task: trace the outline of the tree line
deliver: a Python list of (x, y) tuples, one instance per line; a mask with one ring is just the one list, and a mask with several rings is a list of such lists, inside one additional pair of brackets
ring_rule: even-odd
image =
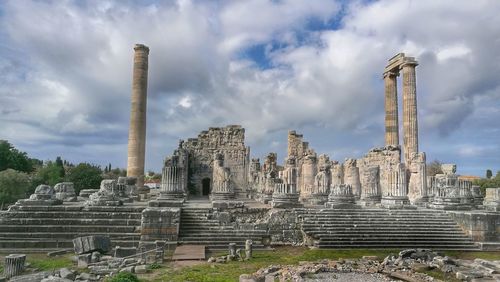
[(18, 150), (6, 140), (0, 140), (0, 206), (7, 204), (13, 203), (19, 199), (25, 198), (32, 194), (37, 186), (41, 184), (46, 184), (52, 186), (60, 182), (73, 182), (77, 195), (81, 189), (97, 189), (103, 179), (111, 179), (126, 175), (126, 170), (118, 168), (112, 168), (110, 164), (103, 169), (100, 166), (84, 162), (75, 165), (59, 157), (54, 160), (41, 161), (35, 158), (30, 158), (27, 153)]

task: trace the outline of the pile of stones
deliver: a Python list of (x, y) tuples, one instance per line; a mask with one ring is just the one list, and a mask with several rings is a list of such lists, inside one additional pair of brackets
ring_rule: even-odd
[(428, 270), (437, 269), (443, 272), (453, 274), (458, 279), (464, 281), (500, 281), (500, 261), (488, 261), (480, 259), (468, 260), (453, 259), (427, 249), (410, 249), (401, 251), (398, 255), (389, 255), (381, 263), (376, 256), (366, 256), (360, 259), (354, 259), (324, 260), (316, 262), (302, 262), (298, 265), (273, 265), (263, 268), (252, 274), (241, 274), (239, 282), (290, 281), (330, 281), (338, 279), (344, 281), (392, 281), (396, 280), (422, 282), (439, 280), (420, 272)]
[(137, 248), (126, 248), (116, 247), (115, 249), (114, 256), (108, 255), (111, 250), (111, 242), (108, 236), (86, 236), (84, 237), (79, 237), (73, 240), (74, 247), (76, 255), (76, 260), (79, 268), (88, 268), (90, 274), (97, 275), (95, 276), (113, 275), (120, 272), (127, 272), (140, 274), (148, 272), (147, 262), (144, 256), (137, 256)]
[(230, 243), (229, 246), (229, 254), (227, 255), (222, 256), (218, 257), (210, 257), (208, 260), (209, 263), (224, 263), (230, 261), (234, 261), (238, 260), (239, 261), (248, 260), (252, 258), (253, 252), (253, 244), (252, 240), (246, 240), (245, 245), (245, 256), (242, 255), (242, 250), (238, 248), (237, 249), (236, 243)]

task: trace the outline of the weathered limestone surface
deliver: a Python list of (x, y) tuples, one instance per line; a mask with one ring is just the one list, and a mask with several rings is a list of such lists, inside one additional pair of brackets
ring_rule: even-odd
[(86, 236), (82, 237), (78, 237), (73, 240), (74, 249), (75, 253), (79, 255), (91, 253), (96, 251), (102, 253), (108, 253), (111, 249), (111, 241), (109, 237), (103, 236)]
[(362, 189), (361, 197), (361, 201), (367, 204), (374, 204), (380, 202), (381, 197), (380, 184), (380, 166), (363, 166), (361, 170), (360, 177), (360, 181)]
[(360, 181), (359, 168), (355, 165), (357, 165), (357, 161), (354, 159), (346, 159), (344, 163), (344, 184), (346, 184), (350, 186), (355, 197), (359, 199), (361, 195), (361, 185)]
[(330, 193), (328, 197), (328, 202), (324, 205), (327, 207), (337, 209), (343, 209), (347, 208), (348, 209), (356, 208), (359, 207), (355, 205), (355, 197), (352, 191), (352, 187), (347, 184), (339, 184), (341, 185), (336, 185), (331, 188)]
[(487, 210), (496, 211), (500, 211), (500, 188), (487, 188), (486, 191), (483, 204), (484, 206)]
[(381, 204), (388, 207), (407, 207), (410, 203), (408, 197), (408, 192), (407, 171), (405, 165), (400, 163), (395, 165), (390, 166), (387, 175), (387, 182), (388, 188), (382, 196)]
[(224, 166), (224, 159), (222, 154), (217, 153), (214, 155), (213, 174), (213, 187), (211, 196), (213, 201), (220, 200), (224, 200), (233, 199), (235, 196), (234, 189), (233, 185), (231, 181), (231, 173), (230, 169)]
[(411, 203), (414, 204), (424, 203), (428, 201), (427, 188), (426, 158), (425, 153), (422, 152), (418, 153), (412, 153), (409, 162), (409, 181), (408, 196)]
[(120, 198), (120, 192), (118, 189), (116, 180), (107, 179), (101, 181), (101, 183), (99, 191), (89, 196), (89, 200), (87, 200), (85, 204), (88, 206), (118, 206), (123, 205), (123, 201)]
[(185, 169), (187, 169), (187, 166), (182, 165), (182, 161), (180, 155), (174, 155), (165, 159), (164, 166), (162, 170), (162, 174), (160, 191), (160, 195), (158, 199), (150, 202), (149, 203), (150, 206), (182, 206), (185, 197), (184, 182)]
[(25, 267), (26, 255), (22, 254), (10, 254), (5, 257), (4, 272), (4, 274), (6, 278), (10, 278), (19, 275), (23, 272)]
[(401, 66), (403, 74), (403, 118), (404, 140), (404, 152), (405, 162), (408, 163), (413, 153), (418, 153), (418, 132), (417, 109), (416, 82), (415, 68), (418, 64), (414, 58), (405, 57)]
[(203, 182), (206, 181), (212, 185), (213, 181), (213, 158), (216, 153), (222, 154), (224, 161), (224, 166), (230, 169), (231, 173), (231, 186), (236, 188), (235, 191), (246, 190), (248, 174), (250, 162), (250, 148), (245, 146), (244, 139), (245, 133), (245, 129), (238, 125), (230, 125), (225, 127), (212, 127), (207, 131), (202, 131), (197, 138), (191, 138), (182, 143), (181, 147), (189, 157), (189, 167), (191, 172), (188, 184), (190, 193), (194, 193), (200, 195), (207, 195), (212, 191), (203, 191)]
[(331, 185), (339, 185), (344, 183), (344, 169), (343, 164), (341, 164), (337, 161), (333, 161), (331, 167)]
[(330, 188), (331, 180), (330, 167), (330, 163), (328, 159), (324, 154), (320, 157), (322, 160), (319, 164), (319, 172), (316, 174), (314, 182), (314, 191), (311, 198), (311, 203), (323, 205), (328, 199), (328, 196)]
[(73, 202), (77, 200), (76, 194), (74, 188), (74, 184), (71, 182), (64, 182), (62, 183), (57, 183), (54, 187), (55, 194), (56, 198), (62, 201), (71, 202)]
[(395, 146), (399, 146), (399, 135), (398, 112), (397, 82), (397, 75), (399, 74), (392, 71), (384, 72), (385, 94), (385, 145)]
[(34, 193), (27, 199), (23, 199), (16, 202), (16, 204), (11, 209), (15, 209), (19, 206), (30, 206), (34, 205), (38, 206), (43, 205), (57, 205), (62, 204), (62, 201), (56, 198), (56, 194), (54, 188), (48, 185), (40, 184), (42, 185), (37, 186)]
[(142, 214), (141, 223), (141, 241), (152, 241), (156, 240), (177, 241), (178, 236), (179, 232), (180, 216), (181, 209), (177, 207), (164, 207), (156, 208), (150, 207), (143, 210)]
[(297, 190), (298, 176), (298, 172), (296, 160), (293, 156), (286, 159), (286, 165), (284, 170), (279, 172), (279, 179), (281, 182), (275, 184), (275, 188), (272, 197), (272, 207), (279, 208), (288, 208), (301, 206), (299, 203), (299, 194)]
[(136, 44), (134, 48), (135, 53), (134, 58), (132, 89), (130, 122), (128, 144), (128, 153), (127, 176), (132, 177), (137, 177), (137, 184), (140, 189), (143, 187), (144, 181), (145, 148), (146, 142), (146, 121), (147, 99), (148, 65), (149, 48), (147, 46), (140, 44)]
[(298, 191), (302, 197), (306, 197), (311, 194), (314, 193), (315, 177), (317, 173), (317, 158), (316, 153), (312, 152), (303, 157), (301, 168), (302, 177), (299, 178), (301, 182), (298, 186)]
[(430, 189), (433, 194), (433, 201), (429, 206), (436, 209), (451, 210), (470, 210), (474, 205), (475, 200), (472, 194), (472, 182), (459, 179), (456, 173), (456, 164), (444, 164), (440, 167), (444, 174), (438, 174), (433, 177), (430, 177), (428, 181), (431, 185)]

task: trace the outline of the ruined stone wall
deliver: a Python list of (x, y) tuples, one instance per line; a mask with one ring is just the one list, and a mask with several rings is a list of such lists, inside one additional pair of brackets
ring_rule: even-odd
[(222, 128), (216, 127), (212, 127), (207, 131), (202, 131), (197, 138), (191, 138), (182, 143), (182, 148), (189, 154), (189, 180), (188, 184), (190, 192), (196, 192), (196, 194), (201, 195), (203, 186), (202, 181), (206, 178), (210, 179), (212, 189), (213, 159), (214, 153), (221, 153), (224, 157), (224, 166), (229, 168), (231, 173), (231, 180), (236, 190), (246, 190), (249, 167), (249, 158), (250, 148), (245, 146), (244, 139), (245, 129), (238, 125), (231, 125)]
[[(357, 166), (359, 167), (360, 175), (369, 175), (369, 173), (365, 171), (368, 170), (375, 166), (379, 166), (379, 178), (381, 193), (383, 195), (387, 194), (388, 185), (387, 180), (387, 175), (390, 166), (401, 162), (401, 151), (399, 146), (386, 146), (379, 148), (375, 148), (371, 150), (362, 158), (357, 160)], [(361, 184), (363, 185), (366, 179), (361, 179)]]

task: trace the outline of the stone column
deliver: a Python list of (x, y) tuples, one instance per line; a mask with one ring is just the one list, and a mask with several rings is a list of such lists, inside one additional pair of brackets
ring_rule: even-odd
[(403, 74), (403, 118), (404, 140), (404, 151), (405, 163), (408, 164), (412, 153), (418, 153), (418, 133), (417, 110), (416, 81), (415, 67), (419, 64), (414, 59), (407, 57), (401, 66)]
[(354, 159), (346, 159), (344, 163), (344, 184), (350, 185), (352, 190), (352, 192), (357, 199), (359, 199), (361, 195), (361, 185), (360, 180), (359, 169), (357, 166), (357, 161)]
[(146, 119), (147, 97), (148, 63), (149, 48), (141, 44), (136, 44), (134, 48), (135, 52), (134, 58), (133, 77), (132, 85), (131, 108), (128, 147), (128, 153), (127, 176), (132, 177), (137, 177), (137, 186), (141, 189), (144, 184), (144, 174), (146, 134)]
[(385, 95), (385, 145), (398, 146), (399, 144), (399, 135), (398, 112), (397, 82), (397, 72), (387, 71), (389, 72), (384, 73)]
[(25, 267), (26, 255), (22, 254), (11, 254), (5, 257), (5, 265), (4, 274), (6, 278), (10, 278), (19, 275), (23, 272)]
[(387, 175), (387, 188), (382, 196), (381, 204), (386, 207), (402, 207), (410, 204), (407, 194), (408, 194), (407, 170), (404, 164), (396, 164), (390, 168), (386, 175)]

